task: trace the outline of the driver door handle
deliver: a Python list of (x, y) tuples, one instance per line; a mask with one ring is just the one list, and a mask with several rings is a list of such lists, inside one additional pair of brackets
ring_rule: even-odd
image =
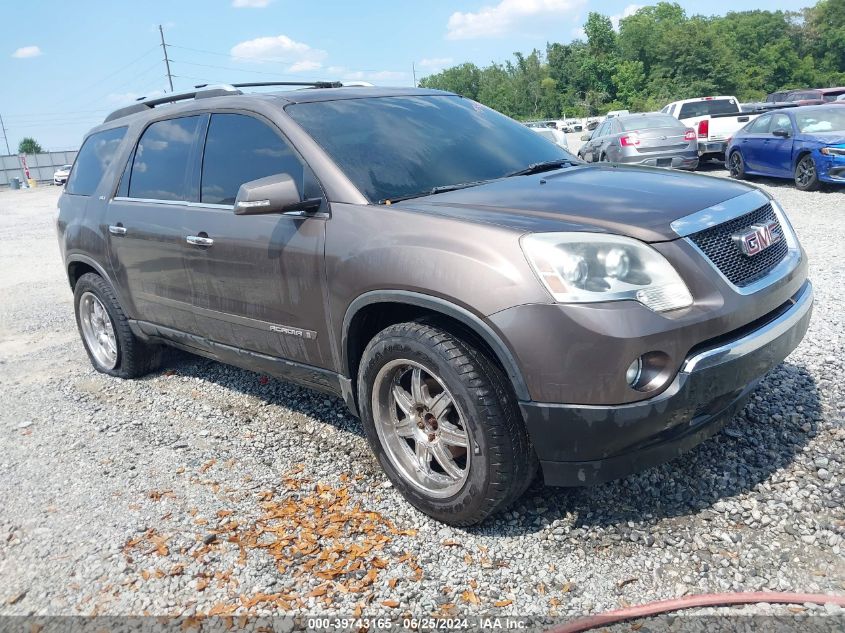
[(201, 236), (187, 236), (186, 239), (187, 243), (193, 245), (198, 246), (209, 247), (213, 245), (214, 241), (212, 238), (205, 237)]
[(110, 225), (108, 228), (110, 234), (114, 235), (119, 236), (125, 235), (127, 233), (127, 229), (120, 225)]

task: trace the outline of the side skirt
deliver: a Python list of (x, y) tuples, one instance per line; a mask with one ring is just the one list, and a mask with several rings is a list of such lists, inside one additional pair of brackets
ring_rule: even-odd
[[(130, 320), (129, 324), (133, 334), (142, 339), (162, 343), (198, 355), (255, 372), (263, 373), (335, 396), (342, 396), (349, 406), (350, 400), (349, 380), (336, 372), (215, 342), (203, 337), (143, 321)], [(353, 401), (353, 406), (350, 410), (357, 415)]]

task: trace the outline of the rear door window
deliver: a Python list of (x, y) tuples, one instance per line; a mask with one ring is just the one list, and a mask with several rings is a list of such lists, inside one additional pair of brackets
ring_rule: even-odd
[(233, 205), (239, 188), (243, 183), (269, 176), (284, 173), (291, 176), (302, 193), (304, 188), (304, 168), (296, 153), (269, 125), (253, 117), (239, 114), (212, 114), (209, 126), (203, 158), (200, 201), (209, 204)]
[(78, 154), (66, 186), (66, 192), (70, 194), (88, 196), (93, 195), (106, 170), (113, 160), (118, 147), (126, 133), (127, 127), (119, 127), (92, 134), (85, 141)]
[(191, 201), (195, 196), (190, 192), (189, 174), (193, 173), (192, 166), (193, 149), (199, 127), (203, 119), (202, 115), (179, 118), (155, 122), (146, 129), (141, 138), (136, 149), (127, 194), (132, 198), (181, 201)]

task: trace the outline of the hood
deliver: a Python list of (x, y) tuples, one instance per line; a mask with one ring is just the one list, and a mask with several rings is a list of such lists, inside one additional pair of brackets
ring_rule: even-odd
[(500, 225), (528, 232), (557, 231), (580, 231), (605, 232), (629, 236), (647, 242), (667, 241), (679, 237), (669, 226), (673, 221), (753, 190), (750, 186), (726, 179), (655, 168), (602, 165), (578, 165), (537, 175), (511, 177), (473, 187), (405, 201), (396, 205), (431, 213)]
[(845, 132), (841, 131), (833, 131), (831, 132), (805, 132), (800, 135), (803, 140), (817, 143), (820, 145), (834, 146), (839, 145), (845, 145)]

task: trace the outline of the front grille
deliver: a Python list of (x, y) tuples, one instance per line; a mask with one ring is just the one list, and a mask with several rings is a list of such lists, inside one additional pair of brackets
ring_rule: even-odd
[(688, 236), (697, 245), (729, 281), (739, 287), (744, 287), (766, 276), (788, 254), (788, 245), (785, 237), (757, 254), (749, 257), (742, 253), (732, 238), (733, 234), (752, 225), (776, 221), (782, 234), (786, 231), (780, 224), (770, 203), (751, 212), (729, 221)]

